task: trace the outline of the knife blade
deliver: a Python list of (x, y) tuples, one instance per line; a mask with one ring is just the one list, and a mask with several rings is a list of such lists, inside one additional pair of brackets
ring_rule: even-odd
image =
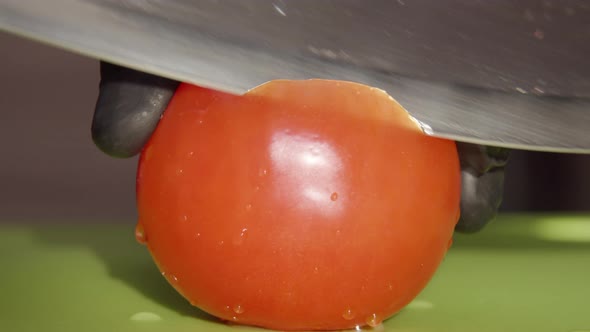
[(232, 93), (242, 93), (269, 80), (320, 78), (355, 81), (385, 90), (421, 123), (426, 134), (467, 142), (519, 149), (571, 153), (590, 153), (590, 16), (590, 7), (581, 1), (563, 1), (555, 4), (549, 1), (495, 2), (406, 0), (388, 1), (337, 0), (329, 1), (303, 0), (292, 1), (154, 0), (2, 0), (0, 4), (0, 29), (77, 53), (151, 73)]

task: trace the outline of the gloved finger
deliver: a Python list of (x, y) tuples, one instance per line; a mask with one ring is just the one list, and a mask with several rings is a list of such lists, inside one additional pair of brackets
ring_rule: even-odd
[(99, 94), (96, 104), (91, 130), (93, 140), (99, 149), (111, 156), (124, 158), (133, 156), (140, 152), (144, 144), (148, 141), (158, 122), (178, 86), (179, 82), (107, 63), (101, 61), (100, 68), (101, 79), (99, 87)]
[(505, 149), (467, 143), (457, 142), (457, 147), (461, 163), (462, 183), (461, 204), (460, 202), (461, 216), (455, 230), (462, 233), (474, 233), (479, 231), (495, 218), (497, 214), (503, 198), (505, 166), (508, 160), (509, 150)]
[(474, 170), (477, 174), (481, 175), (495, 168), (503, 168), (507, 163), (509, 155), (509, 150), (504, 148), (494, 147), (461, 142), (457, 142), (457, 147), (460, 158), (462, 169), (468, 168)]

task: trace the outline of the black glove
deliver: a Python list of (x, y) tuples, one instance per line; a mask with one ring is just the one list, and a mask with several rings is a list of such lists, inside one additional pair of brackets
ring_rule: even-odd
[(101, 62), (100, 69), (101, 79), (99, 87), (99, 94), (95, 109), (92, 127), (92, 137), (95, 143), (103, 152), (114, 157), (126, 158), (138, 154), (150, 137), (169, 102), (179, 84), (175, 81), (107, 63)]
[[(92, 136), (95, 143), (102, 151), (111, 156), (123, 158), (137, 155), (149, 138), (180, 82), (101, 62), (101, 80), (98, 100), (96, 105), (92, 127)], [(508, 150), (458, 142), (457, 146), (461, 164), (462, 176), (461, 217), (456, 227), (457, 232), (470, 233), (479, 231), (496, 216), (502, 199), (504, 179), (504, 169), (508, 156)]]
[(461, 165), (462, 184), (461, 201), (460, 208), (461, 212), (461, 216), (455, 230), (462, 233), (473, 233), (479, 231), (495, 217), (502, 201), (504, 182), (504, 169), (508, 160), (509, 150), (502, 148), (456, 142)]

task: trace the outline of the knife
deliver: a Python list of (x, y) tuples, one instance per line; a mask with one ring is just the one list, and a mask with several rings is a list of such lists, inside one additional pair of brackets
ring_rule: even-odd
[(1, 0), (0, 5), (0, 30), (87, 56), (173, 79), (238, 94), (270, 80), (320, 78), (355, 81), (385, 90), (421, 123), (425, 134), (466, 142), (518, 149), (566, 153), (590, 153), (590, 3), (582, 1), (514, 1), (418, 0), (238, 0)]

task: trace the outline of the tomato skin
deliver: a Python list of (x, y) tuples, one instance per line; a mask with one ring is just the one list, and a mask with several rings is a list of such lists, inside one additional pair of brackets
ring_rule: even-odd
[(422, 290), (434, 274), (447, 251), (459, 215), (460, 167), (454, 142), (424, 136), (400, 107), (374, 89), (350, 83), (310, 80), (306, 81), (277, 81), (257, 88), (244, 96), (234, 96), (186, 84), (180, 86), (140, 159), (137, 182), (138, 223), (152, 257), (171, 285), (196, 306), (215, 316), (238, 323), (284, 330), (333, 330), (376, 324), (398, 312)]

